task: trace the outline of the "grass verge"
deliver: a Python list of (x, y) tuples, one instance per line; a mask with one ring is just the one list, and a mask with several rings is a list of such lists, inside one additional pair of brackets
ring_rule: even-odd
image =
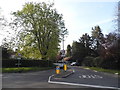
[(109, 73), (116, 74), (120, 75), (120, 70), (116, 70), (106, 69), (95, 67), (85, 67), (83, 68), (88, 68), (92, 70), (100, 71), (101, 72), (105, 72)]
[(2, 68), (2, 72), (5, 73), (12, 73), (23, 72), (36, 71), (48, 70), (54, 68), (52, 67), (22, 67), (18, 68)]

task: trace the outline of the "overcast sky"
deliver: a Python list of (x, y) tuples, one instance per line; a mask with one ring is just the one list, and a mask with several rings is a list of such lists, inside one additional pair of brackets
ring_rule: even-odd
[[(99, 25), (101, 28), (104, 34), (106, 34), (114, 30), (115, 24), (114, 20), (117, 12), (117, 1), (119, 0), (83, 0), (85, 1), (79, 0), (49, 0), (49, 2), (50, 2), (54, 1), (55, 5), (54, 7), (57, 9), (58, 13), (63, 14), (63, 18), (65, 21), (66, 28), (68, 29), (69, 35), (66, 37), (65, 42), (65, 48), (66, 48), (68, 44), (72, 45), (73, 40), (76, 41), (83, 35), (81, 34), (88, 33), (90, 36), (91, 34), (91, 28), (95, 26), (95, 25)], [(26, 2), (30, 1), (37, 2), (45, 1), (48, 2), (48, 0), (1, 0), (0, 3), (0, 5), (2, 12), (1, 14), (3, 15), (9, 20), (11, 16), (10, 17), (10, 13), (15, 11), (18, 10), (22, 9), (22, 7), (25, 3)], [(0, 45), (2, 40), (2, 39), (8, 35), (5, 33), (0, 31)], [(99, 2), (96, 2), (97, 1)], [(61, 48), (62, 50), (62, 47)]]

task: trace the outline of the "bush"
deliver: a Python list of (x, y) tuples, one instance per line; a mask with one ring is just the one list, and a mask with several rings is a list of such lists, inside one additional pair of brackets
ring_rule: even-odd
[(93, 61), (94, 67), (101, 67), (101, 65), (103, 61), (104, 60), (100, 57), (96, 57), (96, 59), (95, 57)]
[(96, 67), (100, 67), (102, 62), (103, 62), (103, 59), (99, 57), (94, 57), (88, 56), (86, 57), (85, 57), (82, 63), (83, 66)]
[(118, 70), (119, 69), (118, 66), (118, 61), (113, 58), (114, 57), (108, 57), (110, 58), (105, 58), (101, 64), (101, 67), (107, 69), (114, 69)]
[(94, 57), (86, 56), (88, 57), (85, 57), (82, 63), (83, 66), (87, 66), (92, 67), (93, 65), (93, 63)]

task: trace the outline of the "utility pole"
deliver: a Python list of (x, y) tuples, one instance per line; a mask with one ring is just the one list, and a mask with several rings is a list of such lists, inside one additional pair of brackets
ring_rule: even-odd
[(64, 38), (64, 34), (63, 37), (63, 52), (64, 50), (64, 40), (65, 42)]
[(62, 27), (61, 35), (62, 41), (62, 49), (61, 51), (62, 55), (60, 56), (64, 59), (65, 55), (64, 44), (65, 39), (64, 41), (65, 37), (68, 33), (67, 29), (64, 28), (66, 27)]

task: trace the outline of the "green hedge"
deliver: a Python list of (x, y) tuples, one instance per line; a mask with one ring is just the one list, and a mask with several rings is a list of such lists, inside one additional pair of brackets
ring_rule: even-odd
[[(51, 63), (54, 63), (50, 60), (20, 60), (20, 65), (21, 63), (20, 67), (48, 67), (49, 66), (50, 67), (54, 65)], [(11, 67), (18, 67), (17, 63), (18, 65), (18, 60), (14, 59), (15, 60), (2, 60), (2, 67), (6, 67), (4, 68)]]
[(89, 56), (85, 57), (82, 63), (83, 66), (94, 67), (98, 67), (106, 69), (114, 69), (118, 70), (119, 69), (118, 66), (118, 62), (115, 61), (114, 58), (110, 58), (104, 59), (100, 57), (94, 57)]

